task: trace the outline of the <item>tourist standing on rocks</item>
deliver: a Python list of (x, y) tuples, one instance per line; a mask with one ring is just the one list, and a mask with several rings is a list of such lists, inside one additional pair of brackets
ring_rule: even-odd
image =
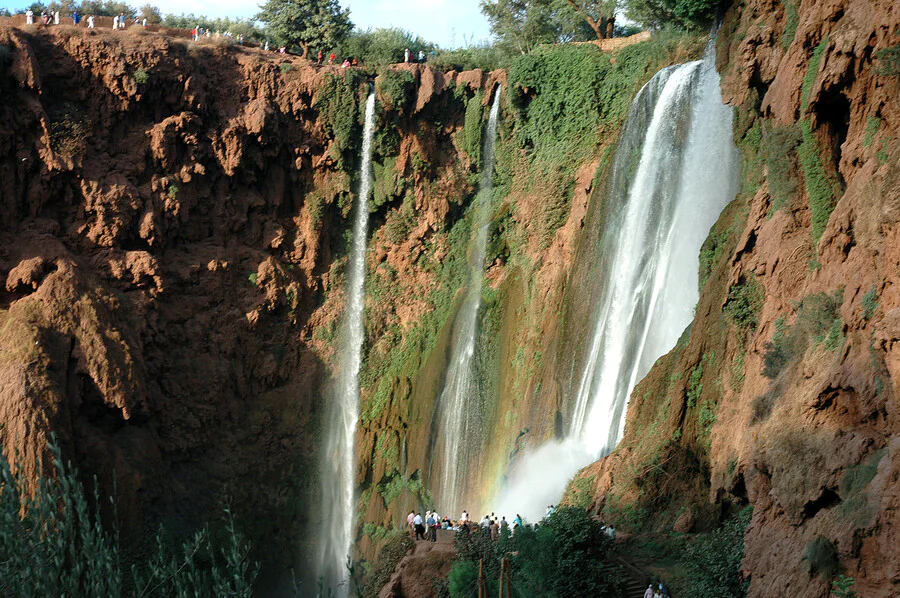
[(654, 598), (654, 593), (653, 588), (651, 583), (646, 590), (644, 594), (644, 598)]
[(95, 28), (95, 18), (92, 14), (87, 17), (87, 25), (89, 29), (91, 29)]
[(407, 63), (409, 62), (410, 56), (410, 51), (407, 47), (404, 52), (404, 62)]
[(25, 14), (26, 16), (26, 25), (31, 25), (33, 24), (33, 20), (34, 14), (31, 8), (28, 8)]
[(60, 22), (60, 15), (59, 10), (56, 10), (53, 14), (54, 24), (59, 26)]
[(419, 50), (418, 55), (418, 62), (420, 63), (424, 63), (425, 61), (425, 54), (423, 50)]
[(499, 538), (499, 533), (500, 527), (495, 518), (490, 524), (489, 528), (490, 530), (490, 536), (492, 541), (497, 541)]
[(413, 522), (415, 530), (415, 540), (418, 541), (420, 537), (424, 540), (424, 531), (423, 520), (420, 512), (414, 518)]
[(437, 522), (435, 515), (431, 513), (428, 518), (426, 522), (430, 533), (426, 539), (430, 539), (431, 542), (436, 542)]
[(414, 524), (413, 522), (415, 515), (414, 511), (410, 511), (410, 512), (407, 517), (407, 525), (410, 535), (413, 536), (414, 534)]
[(118, 17), (117, 15), (113, 17), (112, 29), (114, 30), (118, 29)]

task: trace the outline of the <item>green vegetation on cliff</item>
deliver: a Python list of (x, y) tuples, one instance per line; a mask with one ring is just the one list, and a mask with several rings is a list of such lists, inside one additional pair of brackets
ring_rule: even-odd
[[(0, 455), (0, 592), (5, 596), (37, 597), (54, 596), (78, 596), (102, 598), (129, 596), (194, 596), (198, 598), (228, 596), (250, 598), (258, 567), (248, 560), (249, 546), (237, 530), (230, 510), (226, 508), (222, 532), (225, 541), (221, 549), (217, 547), (208, 528), (204, 527), (177, 547), (167, 540), (162, 529), (158, 532), (155, 547), (130, 547), (133, 554), (150, 553), (148, 557), (132, 562), (129, 572), (125, 565), (126, 555), (121, 549), (117, 530), (107, 531), (101, 521), (100, 505), (106, 503), (99, 495), (95, 476), (93, 496), (87, 494), (71, 464), (65, 464), (58, 448), (51, 444), (52, 472), (38, 477), (34, 487), (30, 486), (20, 462), (13, 472), (5, 456)], [(110, 498), (112, 513), (103, 518), (117, 518), (115, 499)]]

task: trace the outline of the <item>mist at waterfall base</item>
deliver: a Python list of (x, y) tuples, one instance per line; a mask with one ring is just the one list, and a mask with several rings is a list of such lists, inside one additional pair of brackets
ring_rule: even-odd
[[(698, 277), (700, 247), (723, 209), (736, 195), (740, 160), (732, 139), (732, 109), (722, 102), (712, 40), (708, 45), (703, 60), (663, 69), (643, 87), (633, 102), (614, 157), (606, 203), (606, 229), (599, 236), (603, 256), (597, 274), (602, 286), (592, 333), (586, 346), (574, 402), (570, 401), (569, 429), (566, 438), (540, 447), (516, 460), (497, 494), (495, 513), (505, 516), (518, 513), (532, 520), (543, 515), (547, 505), (559, 503), (568, 482), (578, 470), (612, 451), (623, 435), (628, 398), (639, 380), (645, 376), (658, 358), (670, 351), (693, 318), (693, 310), (699, 298)], [(639, 149), (641, 155), (636, 170), (630, 162)]]
[(320, 545), (318, 571), (323, 582), (334, 591), (335, 598), (343, 598), (349, 595), (349, 572), (347, 565), (354, 535), (355, 491), (355, 436), (359, 413), (359, 374), (362, 358), (362, 347), (364, 338), (365, 262), (369, 210), (368, 201), (372, 185), (372, 150), (375, 104), (375, 92), (371, 89), (366, 104), (361, 159), (359, 192), (354, 202), (354, 223), (352, 244), (348, 269), (347, 304), (342, 323), (339, 364), (324, 449), (325, 461), (321, 475), (322, 493), (322, 527), (319, 533)]

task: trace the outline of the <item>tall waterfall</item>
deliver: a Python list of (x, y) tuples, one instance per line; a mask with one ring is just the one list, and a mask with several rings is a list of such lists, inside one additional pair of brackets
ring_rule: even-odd
[(352, 247), (349, 260), (346, 309), (342, 325), (339, 370), (324, 453), (327, 460), (322, 475), (322, 509), (323, 513), (319, 570), (327, 586), (334, 588), (336, 598), (344, 597), (349, 595), (349, 573), (347, 566), (353, 538), (355, 503), (355, 434), (359, 413), (359, 376), (364, 330), (363, 312), (364, 308), (365, 258), (369, 210), (368, 204), (372, 183), (372, 148), (375, 108), (375, 92), (371, 89), (366, 104), (360, 173), (359, 191), (355, 199)]
[[(605, 227), (600, 236), (600, 263), (596, 275), (602, 287), (583, 360), (584, 368), (576, 382), (577, 394), (571, 404), (567, 438), (563, 442), (546, 445), (522, 460), (501, 492), (499, 513), (520, 512), (525, 516), (539, 517), (546, 505), (557, 502), (567, 481), (580, 467), (611, 451), (622, 436), (627, 403), (633, 388), (658, 358), (671, 349), (693, 317), (693, 309), (698, 299), (699, 249), (722, 210), (735, 196), (737, 189), (738, 156), (732, 140), (732, 109), (722, 103), (713, 45), (711, 41), (702, 60), (659, 71), (634, 99), (615, 154), (602, 221)], [(539, 484), (543, 492), (532, 492)]]
[(475, 233), (468, 259), (470, 274), (466, 295), (456, 319), (452, 344), (452, 353), (444, 388), (438, 402), (441, 420), (441, 440), (442, 472), (437, 500), (443, 512), (457, 512), (464, 507), (463, 501), (469, 464), (478, 463), (482, 446), (483, 427), (478, 384), (473, 371), (473, 360), (477, 335), (477, 316), (481, 304), (483, 269), (487, 245), (494, 164), (494, 149), (499, 113), (501, 88), (498, 84), (494, 94), (483, 145), (484, 161), (475, 209)]

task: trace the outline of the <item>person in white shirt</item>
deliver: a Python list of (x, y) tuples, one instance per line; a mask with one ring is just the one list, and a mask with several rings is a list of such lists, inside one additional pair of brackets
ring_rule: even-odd
[(425, 539), (424, 534), (423, 517), (422, 519), (421, 513), (417, 513), (413, 521), (415, 529), (415, 539), (417, 542), (420, 538), (423, 540)]
[(32, 25), (33, 23), (33, 19), (34, 15), (33, 11), (29, 8), (26, 12), (26, 24), (28, 25)]

